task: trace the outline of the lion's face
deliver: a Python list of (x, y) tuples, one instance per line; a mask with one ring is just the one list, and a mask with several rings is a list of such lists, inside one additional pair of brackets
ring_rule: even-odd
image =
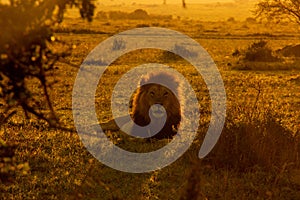
[(173, 117), (180, 118), (180, 106), (179, 102), (177, 98), (172, 91), (165, 87), (158, 84), (149, 84), (141, 86), (138, 92), (137, 97), (135, 100), (133, 108), (133, 113), (136, 114), (136, 120), (134, 121), (140, 122), (139, 125), (146, 125), (150, 122), (150, 118), (149, 114), (158, 120), (162, 118), (167, 114), (167, 122), (170, 122)]
[(176, 98), (173, 93), (167, 88), (163, 86), (156, 84), (151, 84), (147, 90), (145, 91), (144, 100), (147, 100), (144, 102), (147, 102), (147, 108), (150, 109), (150, 112), (148, 112), (156, 118), (162, 118), (165, 114), (166, 116), (166, 111), (164, 110), (170, 110), (170, 103), (175, 100), (173, 99)]

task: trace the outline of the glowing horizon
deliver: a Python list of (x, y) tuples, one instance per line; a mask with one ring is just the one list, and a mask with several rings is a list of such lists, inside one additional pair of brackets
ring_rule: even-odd
[[(134, 4), (132, 3), (139, 4), (163, 4), (163, 0), (153, 0), (149, 2), (148, 0), (101, 0), (101, 1), (99, 0), (98, 3), (105, 4), (124, 4), (122, 3), (129, 4)], [(234, 2), (234, 0), (186, 0), (186, 3), (189, 4), (193, 4), (210, 3), (215, 3), (219, 2), (221, 3)], [(182, 0), (166, 0), (167, 4), (181, 4), (182, 2)]]

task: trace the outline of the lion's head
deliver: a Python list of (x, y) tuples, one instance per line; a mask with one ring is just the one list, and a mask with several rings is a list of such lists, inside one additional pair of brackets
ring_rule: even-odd
[(181, 94), (180, 90), (181, 86), (180, 81), (173, 75), (169, 73), (163, 72), (149, 74), (143, 77), (140, 82), (139, 87), (133, 99), (132, 108), (132, 113), (133, 121), (140, 126), (147, 126), (150, 122), (150, 117), (155, 120), (155, 123), (159, 124), (162, 118), (166, 115), (166, 122), (163, 128), (160, 132), (153, 136), (155, 138), (166, 138), (171, 137), (177, 133), (173, 130), (178, 127), (181, 119), (181, 111), (180, 106)]

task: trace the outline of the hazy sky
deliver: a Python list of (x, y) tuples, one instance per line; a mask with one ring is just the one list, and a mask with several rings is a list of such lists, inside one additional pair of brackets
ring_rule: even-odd
[[(99, 3), (108, 4), (118, 4), (123, 3), (130, 4), (134, 3), (141, 4), (162, 4), (163, 0), (99, 0)], [(186, 0), (186, 2), (187, 4), (192, 3), (202, 3), (219, 2), (232, 2), (235, 0)], [(181, 4), (182, 0), (165, 0), (170, 4)]]
[[(163, 0), (99, 0), (97, 1), (101, 4), (119, 4), (121, 3), (130, 4), (134, 3), (139, 4), (162, 4)], [(189, 4), (206, 3), (226, 2), (232, 2), (235, 0), (186, 0), (186, 3)], [(181, 4), (182, 2), (182, 0), (166, 0), (168, 4)], [(0, 2), (7, 2), (10, 0), (0, 0)], [(258, 1), (256, 0), (246, 0), (249, 1)]]

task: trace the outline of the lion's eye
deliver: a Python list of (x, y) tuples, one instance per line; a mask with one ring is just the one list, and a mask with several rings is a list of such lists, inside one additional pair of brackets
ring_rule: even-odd
[(163, 96), (166, 97), (168, 96), (168, 92), (165, 92)]
[(153, 91), (150, 92), (151, 97), (153, 97), (155, 95)]

